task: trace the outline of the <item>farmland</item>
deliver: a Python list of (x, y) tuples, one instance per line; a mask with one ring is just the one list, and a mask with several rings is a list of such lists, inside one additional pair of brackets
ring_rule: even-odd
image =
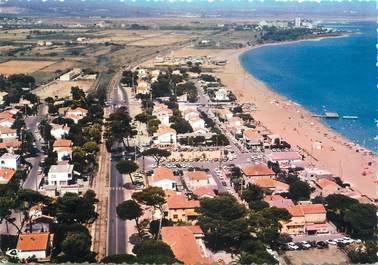
[(6, 75), (6, 76), (14, 74), (29, 74), (46, 67), (56, 62), (52, 61), (42, 61), (20, 60), (10, 60), (0, 64), (0, 74)]

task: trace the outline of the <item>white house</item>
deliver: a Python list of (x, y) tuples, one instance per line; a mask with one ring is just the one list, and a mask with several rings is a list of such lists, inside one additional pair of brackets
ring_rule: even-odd
[(50, 130), (52, 136), (56, 139), (60, 139), (65, 136), (69, 134), (70, 128), (68, 126), (64, 125), (55, 124), (51, 124), (52, 127), (51, 132)]
[(184, 173), (184, 179), (186, 184), (189, 189), (193, 190), (200, 187), (213, 186), (217, 185), (216, 184), (214, 180), (204, 171), (189, 171)]
[(73, 115), (83, 118), (87, 115), (88, 111), (88, 110), (85, 109), (80, 107), (76, 107), (78, 108), (70, 108), (66, 111), (66, 115)]
[(299, 162), (303, 160), (301, 154), (295, 151), (282, 151), (278, 152), (273, 152), (267, 155), (266, 157), (267, 161), (270, 161), (274, 163), (278, 163), (280, 167), (281, 168), (285, 169), (290, 167), (291, 165), (291, 163)]
[(166, 106), (165, 104), (160, 104), (158, 103), (154, 105), (154, 109), (153, 110), (152, 115), (156, 116), (160, 121), (162, 125), (169, 126), (170, 124), (169, 118), (173, 115), (173, 111)]
[(152, 185), (158, 187), (162, 188), (164, 190), (176, 190), (178, 180), (176, 176), (174, 176), (173, 172), (171, 169), (164, 167), (158, 167), (160, 168), (155, 168), (152, 177)]
[(86, 109), (79, 107), (78, 107), (74, 109), (70, 108), (66, 111), (65, 116), (65, 118), (70, 119), (71, 119), (76, 123), (78, 123), (78, 121), (86, 116), (88, 112)]
[(147, 82), (141, 79), (139, 80), (138, 81), (138, 85), (136, 87), (135, 94), (146, 94), (150, 93), (150, 84)]
[(59, 139), (54, 142), (53, 149), (57, 154), (57, 160), (60, 161), (64, 160), (66, 158), (71, 158), (72, 156), (72, 141), (67, 139)]
[(59, 165), (52, 165), (48, 173), (48, 184), (50, 185), (57, 186), (68, 185), (69, 180), (72, 180), (73, 174), (73, 165), (67, 164), (63, 164)]
[(17, 258), (22, 261), (22, 260), (26, 260), (30, 258), (34, 258), (40, 261), (48, 261), (49, 253), (52, 246), (53, 238), (49, 232), (43, 232), (39, 233), (20, 234), (18, 238), (16, 249), (13, 249), (5, 253), (9, 256)]
[(175, 130), (169, 127), (166, 127), (162, 126), (161, 128), (160, 126), (155, 135), (156, 135), (156, 139), (155, 143), (159, 145), (165, 146), (176, 145), (177, 138), (177, 134)]
[(81, 70), (77, 68), (74, 69), (60, 76), (59, 79), (61, 81), (68, 81), (73, 80), (73, 79), (81, 74)]
[(228, 101), (229, 99), (229, 93), (226, 89), (222, 88), (221, 88), (216, 91), (215, 92), (215, 97), (214, 99), (218, 101)]
[(205, 121), (202, 119), (198, 117), (193, 117), (188, 120), (188, 121), (191, 126), (192, 127), (194, 131), (198, 129), (205, 129)]
[(15, 170), (19, 167), (20, 163), (20, 155), (13, 154), (9, 153), (4, 153), (0, 158), (0, 167), (3, 168), (10, 168)]
[(183, 118), (188, 121), (193, 118), (199, 118), (199, 113), (196, 108), (188, 108), (183, 111)]

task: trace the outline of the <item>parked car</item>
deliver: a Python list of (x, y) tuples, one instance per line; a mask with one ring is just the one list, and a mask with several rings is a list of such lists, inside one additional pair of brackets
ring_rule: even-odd
[(320, 249), (328, 248), (328, 243), (323, 241), (320, 241), (316, 243), (316, 247)]
[(287, 246), (289, 250), (298, 250), (299, 248), (295, 243), (291, 242), (287, 243)]
[(310, 249), (311, 247), (311, 246), (308, 242), (304, 241), (303, 241), (299, 243), (298, 243), (301, 247), (303, 249)]
[(329, 245), (337, 245), (337, 242), (331, 239), (330, 239), (326, 241)]

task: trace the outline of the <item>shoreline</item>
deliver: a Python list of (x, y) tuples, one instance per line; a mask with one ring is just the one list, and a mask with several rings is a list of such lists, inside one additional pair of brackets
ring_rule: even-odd
[[(189, 52), (185, 48), (175, 55), (212, 55), (215, 57), (221, 57), (230, 61), (226, 66), (214, 68), (215, 73), (226, 87), (233, 91), (237, 98), (239, 103), (254, 102), (258, 110), (250, 114), (268, 129), (274, 133), (278, 134), (293, 146), (303, 150), (310, 154), (305, 161), (317, 168), (329, 171), (335, 175), (341, 177), (342, 180), (351, 184), (353, 189), (373, 200), (377, 198), (376, 188), (376, 177), (375, 175), (378, 170), (377, 156), (370, 151), (347, 139), (325, 124), (318, 118), (312, 117), (312, 113), (308, 111), (302, 106), (275, 92), (244, 69), (239, 60), (240, 55), (250, 49), (216, 51), (208, 50), (207, 51), (190, 49)], [(322, 142), (322, 150), (313, 150), (313, 146), (314, 142)]]
[[(283, 99), (296, 105), (312, 115), (317, 115), (306, 108), (306, 107), (292, 99), (284, 95), (283, 95), (276, 91), (263, 81), (256, 77), (245, 68), (241, 62), (240, 58), (243, 54), (255, 49), (262, 48), (270, 46), (287, 45), (299, 43), (309, 41), (320, 41), (326, 39), (348, 37), (351, 35), (349, 34), (344, 34), (339, 36), (322, 37), (311, 39), (307, 39), (292, 41), (273, 43), (269, 43), (256, 46), (249, 48), (251, 49), (246, 49), (240, 53), (238, 57), (240, 66), (244, 69), (245, 73), (249, 75), (253, 78), (260, 82), (265, 86), (272, 92), (279, 96)], [(318, 120), (335, 134), (342, 138), (346, 141), (351, 143), (358, 147), (367, 151), (378, 157), (378, 153), (372, 150), (367, 147), (355, 142), (351, 139), (337, 131), (324, 122), (320, 117)], [(360, 33), (355, 33), (358, 34)]]
[[(323, 123), (319, 118), (312, 117), (312, 113), (299, 104), (274, 91), (247, 71), (242, 65), (239, 58), (244, 52), (269, 45), (278, 45), (289, 44), (307, 41), (320, 41), (313, 39), (305, 39), (296, 41), (264, 44), (240, 49), (203, 49), (185, 48), (175, 51), (171, 56), (206, 56), (229, 61), (225, 66), (211, 66), (215, 74), (220, 79), (223, 85), (235, 94), (238, 103), (255, 103), (257, 110), (250, 114), (271, 132), (278, 134), (295, 148), (303, 150), (309, 154), (305, 160), (308, 164), (319, 169), (326, 170), (339, 177), (345, 182), (350, 183), (353, 189), (373, 200), (378, 199), (376, 189), (378, 166), (378, 157), (369, 150), (351, 141)], [(322, 150), (314, 150), (313, 146), (315, 142), (321, 142)]]

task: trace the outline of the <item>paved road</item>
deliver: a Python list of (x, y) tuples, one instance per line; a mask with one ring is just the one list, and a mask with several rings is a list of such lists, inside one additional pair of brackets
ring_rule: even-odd
[[(127, 241), (128, 237), (126, 231), (126, 222), (118, 218), (116, 211), (116, 206), (125, 200), (125, 191), (122, 187), (124, 181), (122, 176), (115, 167), (117, 161), (109, 161), (110, 165), (109, 172), (109, 181), (108, 204), (108, 224), (107, 247), (107, 255), (118, 254), (122, 254), (126, 253), (126, 249)], [(110, 94), (110, 98), (108, 101), (114, 106), (113, 110), (117, 107), (123, 106), (127, 106), (127, 99), (125, 91), (119, 86), (119, 83), (116, 83), (113, 88)]]
[(25, 120), (25, 124), (29, 131), (32, 133), (35, 140), (36, 148), (40, 151), (36, 157), (32, 157), (26, 160), (32, 164), (32, 168), (28, 175), (28, 176), (23, 184), (23, 189), (29, 189), (38, 190), (39, 185), (43, 177), (42, 175), (38, 175), (38, 171), (40, 162), (44, 156), (41, 145), (42, 138), (38, 130), (38, 126), (40, 122), (47, 114), (47, 107), (44, 103), (38, 106), (38, 114), (35, 116), (28, 116)]

